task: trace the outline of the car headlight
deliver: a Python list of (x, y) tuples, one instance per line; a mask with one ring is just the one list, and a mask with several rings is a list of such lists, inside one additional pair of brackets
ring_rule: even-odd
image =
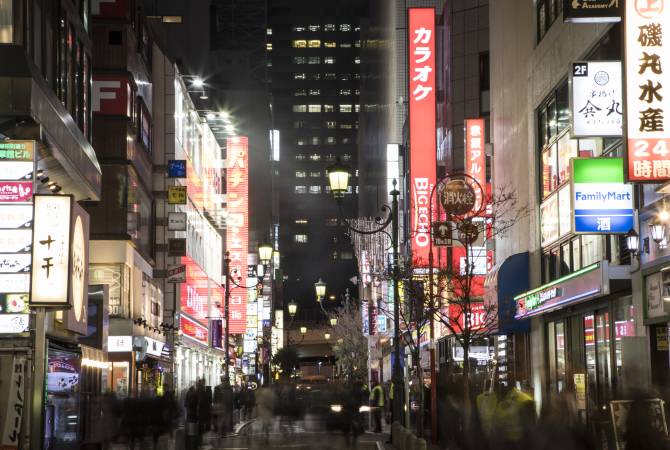
[(371, 411), (371, 410), (370, 406), (364, 405), (359, 408), (359, 413), (367, 412)]
[(330, 410), (333, 412), (340, 413), (342, 410), (342, 405), (337, 404), (334, 404), (330, 405)]

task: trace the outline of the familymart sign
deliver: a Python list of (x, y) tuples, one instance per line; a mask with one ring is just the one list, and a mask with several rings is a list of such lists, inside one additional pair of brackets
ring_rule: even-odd
[(624, 183), (624, 162), (622, 158), (573, 158), (571, 162), (572, 180), (572, 204), (574, 232), (580, 234), (624, 234), (634, 228), (634, 206), (633, 185)]

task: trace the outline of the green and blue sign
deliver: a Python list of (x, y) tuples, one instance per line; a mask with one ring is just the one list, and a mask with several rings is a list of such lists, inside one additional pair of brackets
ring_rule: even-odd
[(634, 206), (633, 185), (624, 183), (624, 163), (623, 158), (573, 158), (571, 162), (572, 174), (572, 204), (575, 233), (588, 234), (624, 234), (634, 227)]

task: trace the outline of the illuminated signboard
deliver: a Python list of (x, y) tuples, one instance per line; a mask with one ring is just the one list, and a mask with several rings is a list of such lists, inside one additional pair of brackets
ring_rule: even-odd
[[(247, 272), (248, 242), (248, 137), (228, 137), (227, 142), (227, 202), (228, 210), (226, 248), (230, 255), (230, 270), (233, 274), (237, 273), (245, 280)], [(246, 330), (247, 298), (247, 290), (231, 284), (230, 307), (229, 313), (230, 333), (235, 334), (243, 334)]]
[(620, 22), (622, 11), (621, 5), (624, 0), (558, 0), (563, 2), (563, 14), (565, 22), (580, 23), (595, 23)]
[(9, 140), (7, 141), (0, 141), (0, 162), (13, 161), (34, 161), (35, 141), (29, 141)]
[(629, 181), (647, 181), (656, 182), (670, 179), (670, 128), (666, 129), (665, 114), (670, 112), (670, 97), (665, 90), (670, 84), (670, 43), (662, 29), (670, 23), (670, 5), (667, 0), (631, 0), (625, 2), (626, 13), (625, 28), (626, 94), (627, 154), (627, 177)]
[(494, 317), (495, 313), (494, 311), (488, 311), (483, 302), (469, 302), (469, 308), (464, 304), (458, 305), (453, 303), (448, 305), (449, 311), (449, 321), (455, 331), (463, 331), (466, 327), (465, 319), (467, 318), (468, 329), (472, 332), (484, 329), (488, 325), (495, 321)]
[(103, 115), (130, 116), (129, 87), (127, 76), (121, 75), (104, 75), (94, 74), (92, 82), (92, 93), (91, 108), (94, 113)]
[(189, 257), (182, 257), (181, 262), (186, 268), (186, 281), (180, 284), (181, 311), (204, 324), (207, 324), (208, 310), (208, 276), (198, 265), (198, 264)]
[(431, 193), (436, 181), (436, 115), (435, 16), (435, 8), (408, 8), (408, 49), (409, 71), (408, 75), (409, 93), (410, 198), (410, 217), (412, 258), (420, 262), (427, 262), (429, 250), (431, 217), (429, 217), (429, 204)]
[(475, 202), (474, 211), (480, 211), (482, 206), (483, 193), (486, 188), (486, 166), (485, 143), (485, 123), (484, 119), (467, 119), (465, 122), (466, 168), (466, 174), (472, 177), (479, 185), (479, 187), (475, 186), (476, 204)]
[(204, 345), (209, 345), (208, 336), (208, 328), (205, 326), (193, 320), (182, 314), (180, 317), (180, 325), (179, 327), (182, 333), (182, 336), (190, 338)]
[(582, 137), (621, 136), (623, 120), (623, 99), (622, 70), (620, 61), (589, 61), (572, 63), (572, 74), (570, 86), (571, 116), (572, 123), (571, 132), (571, 137)]
[(12, 202), (10, 203), (18, 202), (22, 203), (29, 202), (33, 194), (33, 181), (0, 181), (0, 202)]

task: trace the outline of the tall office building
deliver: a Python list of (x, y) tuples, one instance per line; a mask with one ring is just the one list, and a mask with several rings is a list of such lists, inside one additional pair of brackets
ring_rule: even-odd
[(350, 192), (343, 200), (343, 212), (348, 217), (355, 217), (357, 213), (357, 145), (360, 77), (360, 19), (368, 14), (366, 0), (332, 0), (324, 3), (307, 0), (272, 0), (269, 9), (268, 47), (274, 129), (279, 130), (280, 148), (272, 157), (277, 160), (274, 172), (278, 209), (274, 212), (275, 230), (278, 234), (284, 280), (283, 298), (287, 302), (293, 299), (299, 304), (299, 316), (317, 318), (319, 309), (315, 301), (314, 283), (321, 277), (328, 285), (326, 307), (340, 300), (348, 288), (354, 293), (355, 287), (349, 280), (356, 272), (351, 244), (337, 224), (338, 208), (330, 195), (326, 169), (339, 158), (354, 170)]

